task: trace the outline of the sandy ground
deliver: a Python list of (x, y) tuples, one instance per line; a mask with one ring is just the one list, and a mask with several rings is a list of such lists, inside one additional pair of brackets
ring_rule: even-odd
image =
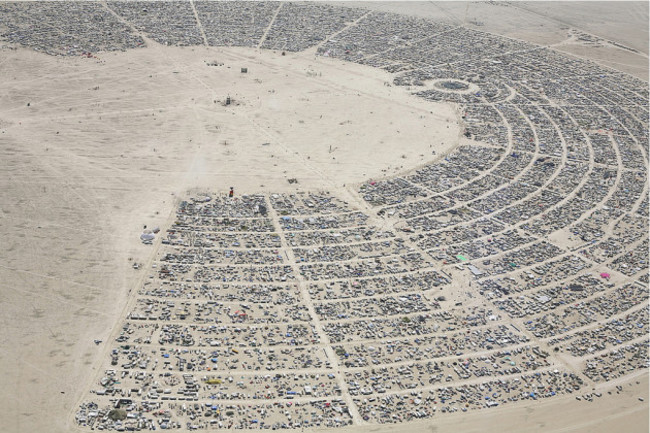
[[(93, 339), (106, 340), (120, 317), (139, 274), (131, 268), (132, 261), (145, 262), (152, 251), (137, 240), (143, 225), (163, 225), (180, 197), (197, 188), (224, 192), (233, 185), (237, 193), (290, 191), (298, 189), (325, 188), (342, 195), (349, 194), (351, 183), (392, 175), (436, 158), (459, 143), (457, 115), (453, 107), (427, 103), (407, 94), (406, 90), (384, 85), (391, 77), (382, 71), (306, 54), (280, 54), (243, 49), (168, 48), (154, 47), (123, 53), (99, 54), (100, 59), (53, 58), (22, 49), (0, 51), (0, 215), (0, 318), (3, 328), (0, 347), (0, 405), (4, 410), (2, 432), (69, 431), (67, 420), (102, 360)], [(607, 432), (624, 423), (626, 432), (648, 431), (648, 381), (646, 372), (620, 395), (606, 395), (592, 403), (559, 398), (530, 407), (524, 406), (438, 419), (406, 426), (366, 428), (370, 431), (459, 431), (518, 431)], [(566, 30), (546, 30), (555, 19), (519, 10), (501, 30), (505, 34), (551, 45), (566, 40)], [(645, 53), (647, 78), (647, 24), (645, 36), (622, 32), (619, 40)], [(626, 71), (632, 60), (586, 50), (573, 54), (594, 56)], [(487, 31), (500, 14), (479, 12), (488, 6), (470, 4)], [(439, 13), (458, 20), (459, 6), (451, 3), (437, 6)], [(514, 26), (525, 17), (542, 20), (545, 28)], [(581, 28), (609, 31), (592, 20)], [(648, 17), (647, 3), (635, 16)], [(234, 102), (229, 106), (221, 105), (229, 94)], [(223, 66), (206, 66), (211, 61), (223, 62)], [(289, 185), (287, 178), (297, 178), (299, 184)], [(413, 6), (414, 13), (426, 14)]]
[[(4, 247), (0, 253), (1, 303), (3, 311), (2, 379), (13, 391), (0, 394), (0, 405), (18, 416), (7, 420), (10, 431), (28, 431), (51, 424), (42, 414), (51, 411), (54, 427), (63, 428), (62, 421), (81, 395), (80, 383), (90, 376), (100, 350), (92, 340), (105, 340), (120, 316), (136, 275), (129, 259), (145, 262), (151, 251), (138, 240), (143, 225), (163, 225), (180, 196), (196, 188), (224, 192), (234, 185), (237, 193), (321, 188), (348, 191), (344, 186), (371, 178), (385, 177), (435, 158), (458, 144), (459, 132), (455, 108), (448, 106), (434, 106), (408, 94), (404, 89), (384, 85), (390, 77), (381, 71), (305, 54), (284, 56), (277, 53), (240, 49), (158, 48), (100, 55), (100, 59), (58, 59), (23, 50), (3, 50), (2, 119), (0, 224)], [(288, 178), (298, 178), (298, 184), (288, 184)], [(206, 66), (214, 60), (223, 66)], [(222, 105), (230, 95), (231, 106)]]

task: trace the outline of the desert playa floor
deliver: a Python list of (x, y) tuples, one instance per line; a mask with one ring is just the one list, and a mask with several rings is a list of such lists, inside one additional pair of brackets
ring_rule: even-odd
[[(280, 193), (324, 189), (353, 202), (358, 184), (367, 180), (387, 178), (437, 160), (464, 142), (459, 111), (451, 105), (426, 102), (400, 87), (390, 86), (391, 74), (374, 68), (316, 56), (314, 50), (282, 56), (279, 52), (243, 48), (163, 47), (149, 40), (150, 47), (119, 53), (97, 53), (97, 58), (52, 57), (0, 43), (0, 254), (0, 384), (0, 405), (4, 412), (2, 432), (74, 432), (70, 416), (105, 362), (104, 346), (92, 341), (109, 339), (142, 275), (131, 265), (150, 261), (151, 248), (138, 239), (144, 225), (161, 227), (171, 220), (179, 202), (199, 191), (225, 192), (233, 185), (237, 194)], [(491, 432), (504, 431), (577, 432), (648, 432), (648, 375), (646, 371), (604, 390), (603, 397), (590, 403), (563, 396), (546, 401), (400, 425), (356, 427), (355, 431)], [(552, 46), (647, 80), (647, 33), (624, 25), (625, 32), (603, 26), (590, 16), (613, 12), (600, 4), (584, 14), (565, 15), (561, 23), (632, 46), (641, 54), (632, 54), (609, 46), (591, 47), (571, 43), (558, 18), (569, 6), (538, 3), (518, 6), (532, 26), (526, 31), (513, 22), (498, 23), (503, 11), (496, 6), (476, 5), (471, 17), (484, 22), (485, 30)], [(431, 10), (415, 4), (409, 12), (428, 17), (440, 14), (457, 18), (465, 6), (444, 3)], [(368, 7), (395, 10), (395, 5), (369, 3)], [(647, 3), (637, 16), (647, 23)], [(623, 25), (628, 15), (607, 22)], [(535, 18), (553, 29), (532, 25)], [(624, 390), (609, 389), (620, 384)]]
[[(78, 393), (78, 382), (90, 372), (99, 349), (92, 340), (106, 340), (139, 274), (131, 268), (133, 261), (145, 262), (151, 251), (138, 238), (143, 225), (163, 225), (181, 197), (196, 189), (226, 192), (233, 185), (237, 194), (308, 189), (341, 189), (369, 178), (380, 178), (430, 160), (434, 150), (441, 154), (459, 143), (458, 112), (446, 105), (432, 112), (431, 105), (397, 88), (384, 86), (389, 77), (375, 70), (305, 55), (290, 55), (241, 49), (171, 48), (155, 47), (131, 52), (100, 54), (100, 59), (54, 58), (23, 50), (5, 52), (5, 104), (2, 111), (3, 211), (2, 291), (5, 327), (2, 375), (13, 390), (1, 395), (18, 415), (13, 420), (17, 432), (33, 420), (50, 418), (39, 415), (46, 406), (54, 414), (46, 425), (62, 420)], [(205, 63), (215, 60), (225, 63), (218, 73)], [(415, 139), (424, 131), (432, 138), (428, 143)], [(298, 178), (299, 184), (289, 185), (287, 178)], [(232, 97), (232, 106), (222, 106), (228, 96)], [(241, 74), (240, 67), (249, 67), (249, 74)]]

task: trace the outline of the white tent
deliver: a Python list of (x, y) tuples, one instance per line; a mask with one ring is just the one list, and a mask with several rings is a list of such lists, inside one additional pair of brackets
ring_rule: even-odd
[(143, 241), (151, 241), (156, 238), (152, 231), (147, 229), (148, 230), (144, 230), (140, 236), (140, 239)]

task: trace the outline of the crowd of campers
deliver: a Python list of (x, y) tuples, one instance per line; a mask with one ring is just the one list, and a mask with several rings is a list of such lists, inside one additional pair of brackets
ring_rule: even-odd
[(98, 430), (339, 427), (364, 423), (394, 423), (571, 394), (588, 401), (599, 394), (580, 391), (630, 377), (648, 367), (648, 84), (636, 78), (554, 50), (448, 23), (335, 5), (268, 2), (74, 2), (65, 7), (45, 2), (2, 2), (2, 40), (52, 55), (98, 57), (104, 52), (146, 47), (141, 34), (158, 44), (180, 46), (237, 46), (295, 52), (313, 49), (322, 62), (332, 58), (377, 68), (393, 75), (391, 85), (432, 103), (452, 103), (458, 113), (459, 141), (447, 154), (390, 178), (371, 179), (346, 189), (350, 202), (329, 191), (244, 195), (235, 189), (197, 193), (178, 204), (174, 220), (160, 230), (146, 231), (140, 236), (155, 257), (150, 266), (133, 266), (145, 275), (115, 333), (99, 376), (75, 414), (77, 423)]

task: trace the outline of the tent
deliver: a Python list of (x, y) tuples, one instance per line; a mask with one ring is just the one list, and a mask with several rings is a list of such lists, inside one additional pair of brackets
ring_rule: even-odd
[(144, 230), (140, 236), (140, 239), (143, 241), (151, 241), (156, 238), (155, 237), (154, 233), (150, 230), (146, 229), (148, 230)]

